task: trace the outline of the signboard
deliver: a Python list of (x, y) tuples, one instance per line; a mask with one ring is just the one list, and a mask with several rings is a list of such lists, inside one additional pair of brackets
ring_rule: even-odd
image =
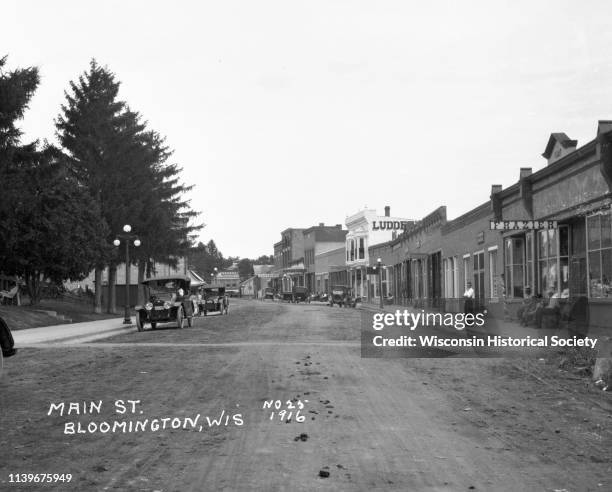
[(485, 242), (485, 236), (484, 231), (480, 231), (477, 235), (477, 244), (481, 244)]
[(408, 221), (378, 221), (374, 220), (372, 223), (372, 231), (385, 230), (406, 230), (413, 223)]
[(525, 230), (548, 229), (557, 229), (558, 225), (557, 221), (521, 220), (509, 221), (490, 221), (490, 230), (498, 230), (502, 231), (515, 230)]

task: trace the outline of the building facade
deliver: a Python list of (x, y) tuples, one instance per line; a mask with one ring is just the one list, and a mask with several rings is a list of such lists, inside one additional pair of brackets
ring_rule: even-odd
[(369, 297), (367, 268), (371, 263), (368, 251), (371, 246), (387, 242), (396, 238), (413, 224), (413, 220), (391, 216), (390, 207), (386, 206), (384, 216), (379, 216), (375, 209), (366, 209), (348, 217), (345, 222), (347, 229), (345, 244), (345, 259), (348, 285), (351, 286), (356, 296), (364, 299)]
[(368, 247), (368, 265), (375, 265), (379, 257), (383, 266), (380, 276), (373, 276), (369, 283), (370, 297), (376, 299), (381, 295), (397, 303), (459, 312), (463, 307), (462, 296), (468, 282), (472, 282), (478, 306), (485, 307), (493, 317), (513, 318), (529, 292), (544, 298), (555, 296), (570, 304), (580, 298), (587, 302), (589, 324), (594, 327), (609, 326), (612, 315), (612, 121), (600, 121), (594, 139), (580, 147), (564, 133), (552, 133), (543, 154), (548, 163), (534, 173), (531, 168), (520, 168), (518, 181), (505, 189), (493, 184), (489, 201), (450, 221), (446, 219), (446, 209), (442, 207), (411, 226), (397, 238)]
[(239, 272), (236, 270), (225, 270), (217, 273), (214, 279), (214, 283), (220, 286), (225, 287), (226, 291), (234, 291), (239, 292), (241, 282), (240, 279)]
[(333, 285), (348, 285), (345, 258), (345, 246), (343, 244), (335, 249), (320, 253), (315, 256), (315, 275), (314, 286), (311, 292), (322, 294), (323, 293), (329, 294)]
[[(611, 215), (612, 193), (612, 121), (599, 121), (595, 139), (576, 149), (576, 142), (562, 133), (552, 133), (543, 155), (548, 165), (534, 173), (530, 168), (522, 168), (517, 183), (504, 190), (500, 185), (492, 189), (491, 203), (495, 220), (501, 222), (499, 232), (503, 245), (503, 269), (508, 300), (511, 305), (517, 303), (525, 295), (526, 287), (543, 296), (556, 294), (563, 298), (587, 297), (590, 324), (594, 326), (608, 326), (612, 317), (612, 219)], [(533, 221), (544, 227), (526, 228), (525, 222)]]
[(294, 286), (305, 286), (306, 282), (306, 270), (304, 264), (304, 239), (303, 228), (288, 228), (281, 232), (281, 241), (274, 244), (274, 252), (275, 278), (273, 284), (273, 288), (278, 292), (290, 292)]
[[(312, 292), (321, 291), (321, 285), (317, 285), (316, 280), (316, 266), (317, 258), (326, 253), (344, 247), (345, 243), (346, 230), (342, 230), (341, 224), (330, 226), (325, 226), (322, 222), (318, 226), (314, 226), (303, 231), (304, 241), (304, 257), (305, 279), (305, 286)], [(323, 292), (327, 292), (326, 288)]]

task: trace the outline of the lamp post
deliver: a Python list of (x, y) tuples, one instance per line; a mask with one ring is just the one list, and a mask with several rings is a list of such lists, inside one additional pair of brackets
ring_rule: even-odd
[(130, 234), (131, 230), (131, 226), (127, 223), (123, 228), (124, 234), (118, 234), (117, 237), (112, 243), (118, 248), (122, 241), (119, 238), (123, 239), (125, 244), (126, 276), (125, 303), (125, 307), (124, 324), (131, 324), (130, 307), (130, 297), (129, 293), (131, 280), (130, 277), (130, 270), (129, 247), (130, 241), (133, 240), (134, 247), (139, 247), (141, 243), (135, 234)]
[(381, 310), (383, 309), (383, 305), (382, 284), (382, 262), (381, 258), (377, 258), (378, 281), (379, 291), (379, 306)]

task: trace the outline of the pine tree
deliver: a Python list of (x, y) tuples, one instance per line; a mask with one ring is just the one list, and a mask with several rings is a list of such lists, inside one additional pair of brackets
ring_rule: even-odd
[[(72, 82), (60, 115), (56, 121), (58, 137), (67, 154), (73, 174), (88, 188), (98, 204), (110, 231), (107, 240), (109, 244), (125, 224), (130, 224), (134, 233), (138, 234), (143, 246), (133, 251), (132, 261), (139, 265), (139, 278), (151, 272), (155, 262), (176, 263), (176, 257), (186, 252), (193, 242), (193, 235), (201, 226), (190, 224), (196, 214), (182, 197), (190, 188), (180, 183), (180, 167), (167, 163), (172, 153), (158, 133), (147, 129), (139, 114), (131, 110), (125, 102), (118, 100), (119, 84), (113, 73), (93, 60), (88, 71), (80, 76), (77, 82)], [(96, 272), (96, 284), (101, 278), (101, 268), (108, 264), (113, 268), (118, 262), (125, 261), (122, 248), (110, 257), (101, 257)]]
[(95, 258), (103, 248), (104, 224), (100, 225), (100, 218), (97, 207), (92, 203), (88, 194), (69, 174), (59, 152), (48, 144), (40, 151), (37, 142), (21, 145), (21, 132), (16, 126), (16, 122), (22, 118), (39, 81), (37, 68), (21, 69), (6, 73), (2, 69), (7, 61), (5, 57), (0, 60), (0, 181), (2, 188), (0, 195), (0, 271), (25, 278), (31, 304), (39, 301), (41, 281), (48, 279), (57, 283), (69, 279), (81, 279), (89, 272)]

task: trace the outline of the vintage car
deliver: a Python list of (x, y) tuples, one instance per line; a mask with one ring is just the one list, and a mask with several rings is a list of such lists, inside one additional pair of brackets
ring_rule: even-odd
[(17, 350), (14, 346), (14, 341), (10, 330), (7, 323), (0, 317), (0, 343), (1, 347), (0, 354), (0, 376), (2, 375), (3, 369), (3, 359), (6, 357), (10, 357), (16, 354)]
[(328, 301), (328, 294), (326, 293), (321, 293), (317, 292), (310, 295), (310, 301), (313, 302), (322, 302), (327, 303)]
[(293, 297), (292, 301), (296, 303), (303, 302), (310, 302), (310, 295), (308, 289), (305, 287), (299, 287), (295, 286), (297, 287), (293, 287)]
[(275, 298), (275, 293), (273, 288), (266, 288), (264, 291), (263, 299), (269, 299), (274, 300)]
[(342, 285), (337, 285), (332, 287), (331, 295), (329, 297), (329, 306), (333, 307), (335, 303), (340, 307), (356, 307), (356, 304), (362, 300), (354, 297), (352, 293), (352, 289), (348, 286)]
[(147, 301), (144, 306), (140, 305), (135, 306), (137, 330), (142, 332), (148, 322), (153, 330), (160, 323), (174, 322), (178, 328), (183, 328), (186, 317), (188, 326), (192, 326), (194, 310), (190, 294), (190, 278), (185, 276), (170, 276), (166, 277), (157, 277), (146, 279), (142, 283), (145, 289), (145, 297)]
[(202, 314), (206, 317), (209, 312), (219, 312), (222, 314), (228, 314), (229, 308), (229, 298), (225, 291), (225, 286), (216, 286), (212, 285), (203, 288), (203, 298), (199, 307)]

